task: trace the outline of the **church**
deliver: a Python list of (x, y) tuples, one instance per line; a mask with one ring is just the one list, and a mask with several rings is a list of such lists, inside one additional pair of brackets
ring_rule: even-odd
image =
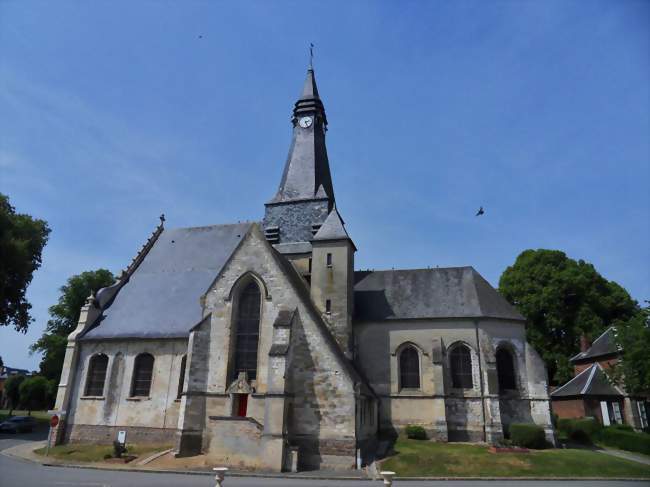
[(553, 442), (545, 363), (526, 341), (526, 320), (472, 267), (355, 271), (355, 245), (337, 205), (325, 142), (328, 120), (311, 65), (292, 116), (292, 141), (277, 192), (266, 202), (262, 221), (187, 228), (166, 228), (163, 219), (115, 283), (87, 299), (75, 331), (69, 336), (56, 407), (62, 419), (55, 431), (56, 443), (77, 442), (113, 443), (119, 431), (126, 431), (129, 443), (172, 444), (177, 456), (205, 455), (212, 463), (237, 468), (272, 470), (350, 469), (372, 461), (380, 439), (393, 437), (409, 425), (421, 425), (430, 440), (498, 443), (511, 423), (534, 423), (544, 427), (548, 440)]

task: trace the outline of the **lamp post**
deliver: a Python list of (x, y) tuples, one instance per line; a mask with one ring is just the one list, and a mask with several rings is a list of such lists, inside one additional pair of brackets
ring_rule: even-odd
[(225, 475), (228, 470), (228, 468), (224, 467), (216, 467), (218, 468), (213, 468), (213, 471), (215, 471), (216, 475), (215, 474), (216, 486), (214, 487), (222, 487), (224, 481)]

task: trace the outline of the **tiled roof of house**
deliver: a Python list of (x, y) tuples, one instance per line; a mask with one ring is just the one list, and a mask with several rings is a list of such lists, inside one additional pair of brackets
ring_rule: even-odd
[(568, 382), (551, 393), (552, 398), (570, 397), (590, 395), (595, 396), (620, 396), (624, 395), (622, 390), (611, 382), (607, 374), (599, 363), (595, 363), (577, 375)]
[(610, 327), (604, 332), (594, 341), (589, 349), (584, 352), (581, 352), (570, 359), (570, 362), (575, 363), (586, 362), (591, 361), (595, 358), (618, 353), (619, 352), (615, 340), (615, 328)]

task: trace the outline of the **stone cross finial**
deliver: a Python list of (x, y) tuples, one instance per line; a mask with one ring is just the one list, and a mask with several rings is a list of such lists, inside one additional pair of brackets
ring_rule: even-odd
[(165, 220), (165, 216), (163, 212), (159, 217), (160, 220), (160, 224), (161, 226), (164, 225)]
[(309, 47), (310, 55), (309, 69), (313, 69), (313, 52), (314, 44), (312, 43), (310, 43), (310, 49)]

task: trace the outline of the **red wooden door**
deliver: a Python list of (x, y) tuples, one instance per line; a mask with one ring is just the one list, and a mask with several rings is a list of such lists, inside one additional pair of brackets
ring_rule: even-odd
[(242, 417), (246, 417), (247, 409), (247, 403), (248, 395), (246, 394), (242, 394), (238, 395), (238, 401), (237, 416)]

